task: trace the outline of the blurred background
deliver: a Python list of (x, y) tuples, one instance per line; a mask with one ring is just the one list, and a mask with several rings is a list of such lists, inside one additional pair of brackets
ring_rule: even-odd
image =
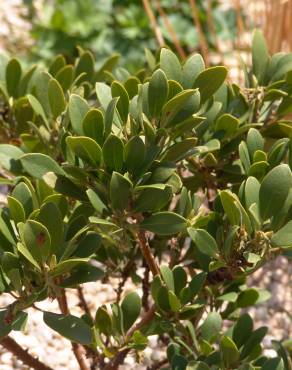
[(238, 66), (238, 52), (246, 60), (249, 54), (251, 32), (255, 27), (263, 29), (271, 52), (288, 51), (292, 46), (292, 34), (289, 29), (289, 21), (292, 16), (292, 0), (287, 0), (1, 0), (0, 13), (0, 50), (14, 55), (29, 62), (42, 60), (45, 62), (58, 53), (64, 53), (69, 60), (77, 54), (76, 44), (88, 48), (95, 54), (100, 62), (114, 52), (122, 54), (121, 64), (132, 72), (143, 66), (145, 47), (155, 52), (160, 46), (168, 45), (183, 59), (192, 52), (197, 51), (203, 55), (207, 65), (224, 63), (231, 67), (232, 77), (240, 77)]

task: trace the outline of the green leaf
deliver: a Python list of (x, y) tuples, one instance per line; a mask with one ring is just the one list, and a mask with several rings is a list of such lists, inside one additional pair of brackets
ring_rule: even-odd
[(222, 295), (217, 298), (219, 300), (230, 302), (236, 302), (238, 295), (236, 292), (229, 292), (231, 293), (227, 293)]
[(33, 89), (33, 94), (37, 99), (40, 103), (43, 108), (45, 113), (47, 117), (51, 115), (49, 100), (48, 93), (48, 86), (50, 81), (52, 77), (51, 76), (48, 72), (41, 70), (39, 70), (35, 76), (33, 82), (34, 82)]
[(51, 79), (49, 83), (48, 89), (48, 93), (50, 106), (53, 116), (54, 120), (55, 119), (64, 111), (66, 107), (66, 103), (64, 94), (61, 86), (57, 80), (53, 79)]
[(185, 357), (181, 355), (177, 355), (175, 354), (172, 359), (171, 362), (171, 369), (180, 370), (185, 370), (188, 362), (186, 358)]
[(254, 203), (259, 204), (259, 196), (260, 184), (258, 180), (254, 177), (248, 177), (248, 179), (246, 180), (244, 192), (245, 200), (246, 207), (248, 208)]
[(164, 185), (161, 187), (156, 187), (152, 186), (146, 187), (140, 192), (137, 198), (134, 203), (134, 207), (135, 211), (142, 212), (157, 212), (163, 208), (169, 203), (172, 198), (173, 194), (172, 187), (168, 185)]
[(197, 144), (197, 139), (195, 138), (188, 138), (180, 142), (173, 144), (166, 152), (163, 157), (164, 160), (176, 162), (181, 160), (191, 154), (190, 151), (195, 148), (196, 142)]
[(160, 68), (153, 73), (153, 74), (149, 82), (148, 93), (148, 97), (149, 111), (152, 118), (158, 118), (161, 113), (163, 106), (167, 99), (168, 95), (168, 83), (167, 78), (164, 72)]
[(251, 231), (251, 223), (249, 218), (246, 212), (239, 201), (238, 197), (234, 194), (232, 193), (228, 190), (224, 190), (220, 192), (220, 197), (222, 204), (224, 210), (229, 220), (232, 225), (237, 225), (239, 226), (244, 225), (249, 234)]
[(84, 134), (83, 129), (83, 125), (82, 125), (84, 118), (86, 114), (89, 110), (89, 107), (87, 103), (83, 98), (78, 95), (74, 94), (73, 93), (70, 97), (69, 104), (69, 115), (74, 132), (78, 135), (82, 135)]
[(125, 146), (124, 151), (124, 158), (126, 166), (126, 167), (131, 174), (134, 174), (140, 169), (141, 165), (144, 161), (146, 153), (146, 150), (145, 145), (142, 139), (138, 136), (133, 136), (127, 143)]
[(60, 70), (66, 65), (66, 61), (63, 55), (57, 55), (50, 64), (49, 69), (49, 73), (53, 76), (55, 76), (58, 72)]
[(135, 292), (131, 292), (125, 296), (121, 304), (121, 307), (123, 315), (123, 327), (126, 332), (135, 322), (139, 316), (140, 314), (142, 304), (141, 299), (137, 293)]
[(182, 88), (181, 84), (176, 81), (172, 80), (168, 80), (168, 95), (167, 100), (169, 100), (173, 98), (176, 95), (182, 92), (183, 90), (183, 86)]
[(224, 363), (225, 363), (226, 368), (231, 368), (232, 365), (236, 364), (238, 360), (240, 355), (235, 343), (232, 340), (232, 339), (226, 336), (223, 336), (221, 340), (221, 349)]
[(170, 50), (165, 48), (161, 48), (160, 59), (160, 67), (164, 72), (166, 75), (168, 79), (174, 80), (180, 83), (181, 83), (182, 79), (182, 70), (180, 62), (176, 55)]
[(252, 58), (253, 72), (260, 84), (263, 80), (269, 63), (269, 55), (268, 50), (265, 39), (261, 31), (259, 30), (255, 30), (253, 35), (252, 46)]
[(286, 369), (284, 365), (283, 359), (276, 357), (277, 358), (272, 358), (267, 360), (262, 367), (261, 370), (284, 370)]
[(100, 105), (103, 109), (104, 110), (106, 110), (109, 104), (112, 99), (111, 90), (109, 86), (103, 82), (97, 82), (96, 85), (96, 91), (97, 99)]
[(49, 202), (45, 202), (42, 206), (38, 215), (37, 219), (40, 223), (46, 227), (50, 235), (51, 241), (51, 253), (54, 254), (62, 250), (64, 234), (64, 227), (61, 213), (59, 209), (55, 203)]
[(104, 120), (104, 133), (105, 137), (109, 137), (107, 136), (111, 133), (114, 120), (116, 124), (115, 116), (116, 108), (119, 98), (113, 98), (109, 103), (105, 111)]
[(171, 311), (175, 312), (179, 312), (181, 305), (180, 301), (177, 297), (173, 292), (174, 291), (168, 291), (168, 295), (169, 305), (170, 305)]
[(40, 116), (48, 128), (49, 128), (49, 126), (48, 119), (43, 107), (37, 98), (32, 95), (28, 94), (27, 97), (28, 100), (30, 104), (36, 115)]
[(140, 83), (139, 79), (138, 78), (134, 76), (130, 76), (124, 83), (124, 86), (127, 91), (127, 92), (129, 96), (130, 100), (136, 95), (138, 94), (138, 86)]
[(22, 326), (26, 323), (27, 317), (27, 313), (21, 311), (17, 313), (16, 317), (13, 317), (13, 321), (9, 324), (6, 319), (11, 316), (11, 312), (7, 309), (5, 310), (0, 310), (0, 339), (4, 338), (5, 337), (13, 330), (22, 330), (18, 327), (22, 328)]
[(99, 145), (103, 145), (104, 125), (104, 119), (103, 114), (100, 110), (96, 109), (90, 109), (86, 114), (83, 120), (82, 124), (85, 135), (91, 138), (96, 141)]
[(245, 314), (241, 315), (235, 324), (232, 333), (232, 338), (233, 340), (236, 344), (239, 349), (249, 338), (252, 332), (253, 328), (253, 321), (249, 314), (245, 313)]
[(60, 285), (61, 286), (66, 288), (67, 287), (76, 287), (76, 284), (77, 285), (89, 282), (95, 282), (98, 280), (102, 279), (104, 277), (104, 273), (100, 268), (93, 266), (92, 266), (87, 263), (83, 263), (81, 264), (77, 264), (77, 266), (74, 266), (72, 270), (70, 271), (70, 275), (69, 277), (64, 279)]
[(21, 182), (16, 185), (11, 194), (12, 198), (13, 197), (20, 202), (24, 209), (26, 218), (30, 215), (33, 210), (33, 199), (31, 191), (28, 186), (23, 182)]
[(124, 146), (122, 140), (118, 137), (112, 134), (110, 135), (109, 135), (104, 144), (102, 149), (103, 157), (104, 162), (110, 171), (117, 171), (117, 172), (121, 171), (121, 170), (123, 166), (123, 158)]
[(75, 69), (75, 75), (78, 76), (82, 74), (82, 73), (86, 73), (85, 79), (90, 82), (93, 77), (95, 61), (93, 56), (91, 52), (87, 51), (84, 51), (78, 60)]
[(273, 235), (271, 239), (271, 244), (272, 242), (273, 246), (283, 248), (292, 248), (292, 232), (291, 234), (292, 221), (289, 221), (287, 224), (280, 229), (274, 234)]
[(261, 343), (261, 342), (265, 336), (268, 330), (268, 328), (266, 327), (260, 327), (260, 328), (252, 332), (244, 346), (241, 352), (240, 359), (243, 359), (247, 357), (253, 350), (257, 345)]
[(265, 220), (276, 215), (280, 211), (283, 206), (288, 195), (290, 189), (292, 185), (292, 178), (291, 171), (288, 165), (282, 164), (278, 166), (273, 168), (264, 178), (261, 185), (259, 193), (260, 209), (260, 213), (263, 220)]
[(196, 229), (192, 227), (189, 227), (187, 231), (193, 241), (197, 247), (202, 253), (212, 257), (216, 257), (218, 253), (218, 248), (217, 244), (215, 240), (206, 230), (202, 229)]
[(38, 179), (42, 179), (42, 178), (46, 173), (51, 172), (61, 175), (65, 175), (65, 173), (61, 167), (50, 157), (46, 155), (38, 153), (29, 153), (31, 154), (26, 154), (21, 157), (20, 160), (26, 172), (33, 177)]
[(198, 361), (199, 362), (195, 361), (195, 362), (193, 361), (189, 363), (188, 364), (186, 368), (186, 370), (210, 370), (210, 368), (206, 363)]
[(86, 162), (90, 164), (95, 167), (99, 165), (101, 161), (102, 153), (102, 151), (99, 145), (93, 139), (89, 137), (81, 136), (76, 137), (68, 136), (66, 139), (66, 143), (75, 154), (76, 155)]
[(266, 172), (266, 170), (269, 166), (268, 162), (264, 161), (259, 161), (261, 162), (256, 162), (251, 165), (249, 169), (248, 174), (249, 176), (253, 176), (259, 179), (262, 179)]
[(20, 253), (34, 266), (41, 272), (40, 266), (39, 264), (34, 258), (26, 246), (21, 243), (17, 243), (17, 248)]
[(9, 196), (8, 195), (7, 200), (9, 208), (10, 216), (14, 221), (16, 225), (19, 222), (24, 222), (25, 220), (25, 213), (24, 209), (22, 205), (16, 198)]
[(141, 334), (141, 332), (136, 330), (133, 335), (131, 339), (130, 348), (132, 348), (141, 351), (145, 349), (147, 347), (148, 341), (147, 337)]
[(34, 220), (29, 220), (23, 224), (18, 224), (18, 226), (21, 238), (24, 244), (32, 256), (40, 265), (44, 263), (47, 259), (50, 254), (51, 250), (51, 238), (48, 229), (43, 225), (39, 222)]
[(24, 153), (21, 149), (16, 146), (8, 144), (0, 144), (0, 162), (1, 166), (5, 168), (7, 170), (13, 172), (19, 172), (21, 168), (21, 164), (19, 160), (19, 159)]
[(169, 293), (169, 290), (164, 286), (162, 286), (158, 289), (156, 297), (157, 304), (160, 309), (164, 311), (170, 311), (171, 307), (170, 307), (168, 291)]
[(4, 252), (2, 256), (1, 261), (3, 271), (7, 274), (12, 270), (18, 269), (19, 271), (21, 268), (20, 261), (17, 255), (10, 252)]
[(29, 84), (30, 84), (36, 71), (37, 71), (37, 65), (32, 65), (22, 76), (20, 81), (18, 93), (20, 97), (21, 96), (27, 95), (26, 94), (29, 88)]
[(95, 78), (96, 78), (99, 82), (100, 78), (104, 79), (104, 72), (107, 71), (111, 72), (115, 67), (119, 60), (121, 54), (115, 53), (108, 57), (99, 69), (96, 74)]
[(86, 193), (88, 197), (90, 202), (97, 212), (100, 214), (105, 210), (107, 209), (107, 207), (100, 198), (98, 194), (91, 189), (88, 189), (86, 192)]
[[(66, 216), (68, 209), (68, 202), (66, 198), (63, 195), (59, 194), (53, 194), (48, 196), (43, 200), (43, 204), (44, 203), (50, 202), (53, 203), (57, 206), (60, 211), (62, 215), (62, 219)], [(51, 188), (50, 190), (52, 190)]]
[(197, 77), (194, 84), (194, 88), (199, 88), (200, 93), (201, 97), (201, 102), (203, 103), (210, 98), (211, 98), (214, 93), (218, 90), (225, 80), (227, 75), (227, 70), (225, 67), (219, 66), (215, 66), (217, 67), (211, 67), (201, 72)]
[(243, 140), (239, 145), (239, 156), (242, 163), (244, 169), (246, 173), (249, 173), (250, 168), (251, 164), (251, 162), (247, 146), (245, 142)]
[(236, 132), (239, 126), (239, 120), (233, 116), (229, 114), (226, 113), (226, 114), (221, 115), (216, 122), (215, 126), (215, 130), (218, 131), (223, 131), (224, 133), (224, 137), (227, 136), (229, 136)]
[(238, 307), (243, 308), (251, 306), (255, 304), (259, 297), (259, 294), (257, 290), (252, 288), (248, 289), (247, 289), (241, 292), (238, 297), (237, 302)]
[(92, 342), (92, 335), (90, 326), (86, 324), (84, 320), (72, 315), (67, 315), (59, 314), (48, 312), (44, 312), (43, 319), (46, 324), (53, 330), (57, 332), (62, 336), (70, 340), (71, 341), (79, 343), (85, 345), (90, 345)]
[(72, 269), (79, 265), (87, 265), (89, 260), (88, 258), (70, 258), (59, 263), (51, 270), (50, 271), (50, 276), (52, 277), (56, 277), (60, 275), (62, 275), (71, 271), (72, 271)]
[(15, 238), (16, 240), (15, 234), (9, 219), (3, 208), (0, 208), (0, 231), (3, 235), (7, 241), (8, 241), (12, 244), (15, 244)]
[(160, 272), (163, 279), (168, 289), (174, 291), (174, 277), (172, 272), (170, 268), (166, 265), (162, 265), (160, 268)]
[(219, 313), (215, 312), (210, 312), (207, 317), (203, 323), (201, 327), (201, 332), (202, 338), (208, 341), (210, 341), (213, 337), (218, 335), (221, 329), (222, 323), (222, 319)]
[(254, 153), (253, 158), (253, 162), (267, 161), (267, 154), (264, 152), (260, 150), (256, 150)]
[(123, 122), (126, 123), (128, 118), (129, 108), (129, 97), (127, 92), (125, 88), (120, 82), (116, 81), (114, 81), (111, 86), (112, 98), (117, 97), (119, 98), (117, 102), (117, 109)]
[(187, 275), (183, 267), (182, 267), (178, 265), (174, 267), (172, 271), (174, 283), (174, 291), (177, 296), (186, 285), (187, 283)]
[(67, 65), (58, 71), (58, 72), (55, 77), (62, 87), (63, 91), (66, 92), (71, 86), (73, 81), (74, 75), (74, 70), (72, 65)]
[(191, 293), (192, 297), (193, 297), (198, 294), (204, 285), (207, 275), (205, 272), (200, 272), (193, 277), (189, 284), (189, 286)]
[(125, 177), (117, 172), (113, 172), (112, 177), (110, 183), (110, 197), (113, 208), (119, 210), (123, 210), (128, 208), (131, 194), (132, 187), (132, 183)]
[[(199, 97), (198, 90), (190, 89), (189, 90), (185, 90), (180, 93), (176, 95), (171, 99), (167, 101), (163, 108), (163, 115), (161, 119), (161, 122), (163, 126), (167, 126), (171, 121), (176, 116), (179, 111), (183, 109), (187, 102), (193, 97), (195, 97), (195, 101), (197, 96), (197, 98)], [(192, 111), (194, 106), (194, 101), (192, 101), (191, 107)]]
[(109, 335), (112, 333), (113, 327), (112, 317), (110, 316), (106, 307), (104, 306), (100, 306), (102, 307), (99, 307), (96, 313), (95, 320), (95, 325), (99, 330), (100, 332), (106, 334), (104, 335)]
[(140, 224), (141, 228), (150, 231), (159, 235), (169, 235), (178, 233), (183, 232), (186, 228), (186, 219), (179, 215), (172, 212), (160, 212), (155, 214), (154, 214), (148, 218), (144, 219)]
[(18, 89), (21, 77), (22, 71), (21, 66), (18, 60), (14, 58), (8, 62), (6, 69), (6, 85), (8, 94), (16, 98), (18, 94)]
[(77, 185), (68, 178), (65, 176), (56, 174), (52, 172), (47, 172), (43, 177), (43, 179), (47, 185), (53, 189), (57, 192), (71, 198), (86, 201), (88, 200), (85, 192), (85, 188), (82, 187)]
[(98, 250), (101, 245), (101, 239), (102, 241), (101, 235), (97, 233), (92, 231), (90, 231), (79, 241), (78, 242), (77, 247), (75, 251), (74, 252), (74, 257), (86, 258), (91, 256), (92, 255)]
[(192, 88), (195, 81), (198, 75), (204, 70), (205, 66), (204, 60), (200, 54), (194, 54), (189, 57), (188, 57), (183, 66), (183, 79), (182, 84), (185, 89)]
[(255, 152), (259, 150), (261, 150), (262, 151), (264, 147), (264, 140), (262, 136), (257, 129), (253, 128), (251, 128), (248, 132), (246, 142), (250, 157), (251, 158), (253, 158)]

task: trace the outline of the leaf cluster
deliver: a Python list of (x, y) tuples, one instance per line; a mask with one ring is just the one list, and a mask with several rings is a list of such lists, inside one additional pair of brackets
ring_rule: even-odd
[[(2, 118), (3, 142), (0, 146), (1, 182), (10, 188), (7, 204), (0, 212), (0, 291), (13, 293), (16, 298), (14, 303), (1, 312), (0, 336), (5, 336), (12, 330), (19, 330), (25, 324), (27, 308), (46, 298), (58, 299), (68, 287), (77, 288), (83, 283), (101, 280), (108, 285), (116, 276), (122, 280), (116, 302), (100, 306), (92, 317), (88, 313), (81, 317), (45, 312), (44, 321), (48, 326), (70, 340), (91, 349), (92, 361), (99, 355), (107, 366), (120, 358), (120, 351), (138, 353), (147, 347), (149, 336), (156, 334), (161, 342), (167, 345), (167, 363), (169, 369), (292, 369), (284, 344), (274, 343), (279, 356), (270, 359), (263, 355), (261, 343), (268, 328), (254, 328), (251, 317), (241, 311), (269, 299), (269, 292), (246, 285), (248, 276), (280, 253), (289, 256), (292, 246), (292, 209), (291, 138), (292, 122), (287, 114), (292, 110), (291, 54), (269, 55), (262, 35), (256, 30), (253, 41), (253, 63), (251, 69), (246, 68), (246, 87), (241, 87), (227, 81), (227, 69), (222, 66), (205, 67), (202, 57), (194, 53), (183, 64), (170, 49), (162, 49), (157, 60), (148, 50), (146, 68), (133, 75), (116, 67), (117, 57), (113, 56), (96, 71), (93, 54), (83, 49), (74, 64), (68, 64), (61, 54), (53, 60), (48, 70), (35, 66), (24, 72), (16, 59), (2, 60), (0, 74), (0, 90), (6, 113)], [(142, 296), (135, 291), (125, 294), (123, 285), (127, 279), (142, 290)]]

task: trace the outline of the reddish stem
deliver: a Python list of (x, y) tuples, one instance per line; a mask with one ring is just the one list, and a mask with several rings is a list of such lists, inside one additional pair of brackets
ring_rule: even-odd
[[(79, 344), (72, 342), (71, 341), (73, 352), (79, 365), (81, 370), (90, 370), (84, 358), (82, 348)], [(65, 315), (69, 315), (70, 313), (66, 297), (65, 290), (61, 288), (61, 293), (57, 298), (58, 302), (61, 312)]]
[(35, 370), (53, 370), (52, 368), (46, 365), (28, 353), (28, 350), (24, 349), (12, 338), (8, 336), (7, 336), (2, 339), (1, 338), (0, 344), (9, 351), (20, 360), (24, 364)]

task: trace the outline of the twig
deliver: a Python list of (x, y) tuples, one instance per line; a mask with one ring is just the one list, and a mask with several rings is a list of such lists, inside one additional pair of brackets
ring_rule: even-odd
[(127, 280), (130, 275), (132, 268), (134, 265), (135, 264), (133, 260), (130, 259), (124, 268), (122, 272), (122, 279), (119, 283), (118, 287), (116, 291), (117, 291), (117, 302), (119, 302), (120, 301), (124, 286)]
[[(155, 312), (156, 308), (154, 304), (144, 315), (141, 320), (130, 328), (126, 335), (127, 338), (129, 338), (133, 335), (135, 331), (139, 330), (145, 325), (152, 321), (155, 315)], [(103, 370), (117, 370), (119, 367), (124, 361), (126, 357), (130, 350), (130, 348), (124, 348), (119, 351), (104, 368)]]
[(215, 47), (218, 53), (220, 54), (222, 62), (223, 62), (223, 56), (221, 51), (220, 46), (217, 35), (214, 22), (212, 11), (212, 0), (208, 0), (207, 13), (207, 20), (208, 26), (214, 42)]
[[(137, 238), (144, 258), (150, 270), (154, 276), (159, 275), (159, 270), (151, 251), (148, 241), (145, 234), (145, 230), (139, 230), (137, 234)], [(156, 306), (152, 304), (152, 306), (144, 315), (140, 321), (132, 326), (128, 331), (125, 338), (131, 338), (135, 331), (139, 330), (153, 319), (155, 315)], [(130, 348), (122, 348), (111, 360), (104, 368), (103, 370), (116, 370), (123, 362), (130, 350)]]
[(208, 45), (204, 34), (202, 28), (201, 23), (199, 18), (199, 14), (197, 6), (195, 0), (189, 0), (189, 3), (191, 8), (192, 16), (194, 24), (197, 29), (199, 37), (200, 48), (204, 59), (205, 61), (206, 66), (209, 66), (209, 56)]
[(242, 13), (240, 0), (234, 0), (234, 5), (236, 13), (237, 31), (238, 35), (237, 42), (237, 47), (240, 47), (241, 41), (241, 36), (244, 35), (245, 30), (244, 23), (244, 22), (242, 18)]
[[(88, 367), (83, 355), (81, 346), (77, 343), (71, 342), (72, 346), (73, 352), (79, 365), (81, 370), (90, 370), (90, 368)], [(70, 313), (67, 302), (65, 291), (64, 289), (61, 289), (60, 295), (58, 296), (57, 297), (58, 302), (61, 312), (65, 315), (69, 315)]]
[(77, 290), (80, 303), (80, 306), (89, 317), (90, 318), (92, 319), (92, 316), (89, 308), (84, 296), (82, 287), (78, 285)]
[(174, 45), (178, 52), (181, 58), (184, 59), (186, 58), (186, 55), (184, 50), (181, 45), (178, 37), (173, 26), (170, 21), (167, 15), (163, 9), (159, 1), (160, 0), (155, 0), (154, 2), (158, 12), (162, 18), (163, 22), (164, 22), (167, 29)]
[(148, 0), (143, 0), (143, 4), (147, 15), (149, 19), (154, 32), (157, 40), (160, 47), (164, 46), (165, 44), (161, 31), (156, 20), (155, 16), (153, 12), (150, 4)]
[(36, 358), (29, 354), (27, 350), (23, 349), (14, 339), (8, 336), (7, 336), (2, 339), (1, 338), (0, 344), (9, 351), (26, 365), (33, 369), (38, 370), (53, 370), (52, 368), (46, 365), (40, 361)]
[(138, 239), (139, 243), (143, 256), (145, 259), (149, 268), (153, 275), (154, 276), (159, 275), (159, 270), (155, 261), (154, 256), (153, 256), (147, 239), (145, 233), (145, 231), (141, 230), (138, 233)]
[(146, 312), (149, 308), (148, 296), (149, 298), (149, 268), (144, 258), (143, 265), (145, 269), (143, 278), (142, 283), (142, 289), (143, 293), (142, 300), (142, 305)]
[(144, 315), (139, 322), (133, 325), (129, 330), (126, 335), (127, 337), (131, 337), (134, 333), (134, 332), (139, 330), (153, 319), (155, 315), (156, 306), (154, 305), (153, 304), (150, 308)]

